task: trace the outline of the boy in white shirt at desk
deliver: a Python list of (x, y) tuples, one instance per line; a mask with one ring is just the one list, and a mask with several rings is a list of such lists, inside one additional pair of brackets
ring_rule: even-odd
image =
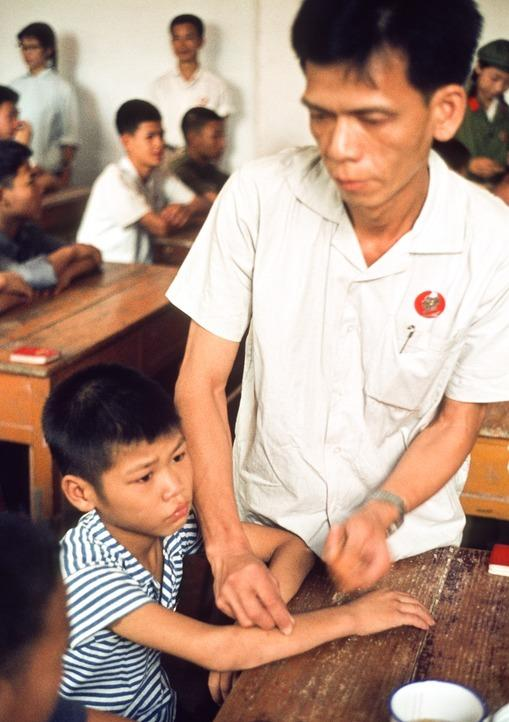
[(161, 115), (155, 106), (143, 100), (133, 99), (123, 104), (116, 114), (116, 125), (126, 155), (117, 162), (109, 164), (94, 182), (86, 209), (77, 236), (78, 241), (92, 244), (101, 250), (104, 261), (129, 263), (136, 262), (149, 263), (152, 258), (151, 238), (167, 236), (184, 226), (203, 210), (203, 202), (175, 176), (156, 172), (162, 161), (164, 152), (164, 135), (161, 123)]

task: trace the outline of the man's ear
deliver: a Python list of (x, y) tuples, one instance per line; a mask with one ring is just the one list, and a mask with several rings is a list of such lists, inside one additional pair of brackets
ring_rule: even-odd
[(96, 507), (97, 495), (93, 485), (80, 477), (68, 474), (63, 477), (61, 484), (62, 491), (67, 499), (71, 504), (82, 512), (86, 512), (90, 511)]
[(446, 141), (451, 139), (456, 133), (462, 122), (464, 116), (466, 105), (466, 94), (464, 88), (457, 84), (452, 84), (439, 88), (434, 94), (430, 102), (432, 107), (433, 119), (433, 138), (439, 141)]

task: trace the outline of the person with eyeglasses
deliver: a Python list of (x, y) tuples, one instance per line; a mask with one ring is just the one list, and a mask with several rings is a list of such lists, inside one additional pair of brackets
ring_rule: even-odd
[(67, 186), (71, 180), (72, 165), (78, 144), (78, 114), (76, 94), (71, 84), (57, 73), (57, 48), (55, 35), (53, 29), (45, 23), (37, 22), (26, 26), (17, 35), (18, 43), (28, 72), (9, 84), (19, 95), (19, 110), (22, 118), (28, 121), (32, 127), (32, 137), (30, 143), (33, 154), (33, 162), (40, 171), (39, 185), (45, 190), (53, 190)]

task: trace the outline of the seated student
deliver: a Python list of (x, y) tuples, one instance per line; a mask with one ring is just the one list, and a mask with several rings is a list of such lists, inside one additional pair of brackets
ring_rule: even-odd
[(101, 260), (99, 252), (94, 247), (78, 244), (63, 246), (48, 236), (33, 222), (39, 217), (41, 209), (41, 199), (40, 192), (34, 181), (34, 173), (28, 162), (31, 152), (28, 147), (14, 141), (6, 140), (0, 142), (0, 270), (14, 272), (23, 278), (26, 283), (36, 290), (52, 289), (58, 292), (67, 287), (73, 279), (98, 267)]
[(17, 106), (19, 95), (12, 89), (6, 86), (0, 86), (0, 140), (16, 140), (21, 143), (28, 145), (30, 141), (31, 133), (31, 125), (25, 121), (19, 119), (19, 112)]
[(205, 41), (205, 31), (203, 21), (194, 14), (182, 14), (173, 18), (169, 25), (170, 41), (176, 60), (176, 65), (152, 84), (151, 94), (156, 105), (161, 110), (167, 143), (173, 148), (183, 147), (183, 140), (181, 122), (184, 113), (192, 107), (203, 106), (214, 110), (222, 117), (230, 115), (234, 110), (229, 90), (223, 79), (200, 65), (198, 55)]
[(61, 662), (68, 638), (65, 591), (59, 570), (57, 542), (45, 527), (32, 524), (26, 517), (2, 512), (0, 516), (0, 578), (2, 582), (0, 597), (0, 722), (118, 722), (122, 719), (109, 713), (86, 710), (83, 705), (57, 697), (62, 668)]
[(160, 112), (151, 104), (142, 100), (135, 99), (126, 102), (119, 109), (116, 116), (116, 126), (126, 154), (119, 162), (109, 164), (94, 182), (77, 237), (79, 241), (92, 244), (101, 250), (105, 261), (120, 262), (150, 262), (152, 257), (151, 236), (163, 237), (181, 228), (197, 214), (203, 211), (203, 202), (175, 176), (165, 176), (157, 172), (163, 158), (164, 144)]
[(503, 97), (509, 86), (509, 40), (499, 39), (487, 44), (480, 48), (477, 55), (478, 61), (474, 69), (465, 116), (456, 136), (468, 149), (471, 155), (469, 166), (469, 175), (474, 180), (492, 185), (499, 181), (507, 170), (509, 149), (509, 109)]
[(28, 72), (10, 83), (11, 87), (20, 95), (19, 103), (22, 116), (31, 123), (32, 129), (31, 145), (36, 166), (44, 172), (45, 189), (52, 190), (66, 186), (70, 181), (73, 161), (78, 142), (78, 115), (76, 95), (74, 87), (57, 73), (57, 49), (54, 31), (47, 23), (35, 22), (24, 27), (17, 35), (18, 43)]
[(32, 300), (33, 292), (31, 288), (22, 277), (15, 273), (11, 272), (0, 272), (0, 313), (16, 305)]
[(195, 107), (186, 112), (182, 120), (182, 129), (186, 143), (185, 153), (174, 160), (171, 167), (174, 173), (197, 194), (205, 197), (212, 203), (229, 176), (219, 169), (216, 164), (222, 157), (225, 147), (225, 119), (216, 114), (213, 110), (201, 107)]
[[(291, 635), (237, 626), (212, 626), (175, 612), (185, 557), (201, 549), (200, 533), (192, 509), (192, 470), (175, 408), (161, 387), (136, 371), (117, 365), (101, 365), (83, 369), (57, 386), (48, 397), (43, 413), (43, 432), (63, 477), (62, 490), (72, 505), (84, 513), (76, 527), (70, 530), (61, 541), (61, 566), (68, 597), (70, 640), (64, 663), (61, 693), (67, 698), (79, 700), (90, 706), (126, 714), (138, 722), (169, 722), (175, 718), (176, 696), (161, 668), (159, 649), (217, 672), (250, 668), (304, 651), (332, 639), (353, 634), (369, 634), (407, 623), (425, 630), (434, 622), (421, 603), (408, 595), (384, 590), (365, 595), (349, 604), (299, 615)], [(300, 539), (281, 529), (248, 524), (244, 528), (258, 556), (268, 562), (286, 602), (294, 595), (312, 565), (314, 557)]]

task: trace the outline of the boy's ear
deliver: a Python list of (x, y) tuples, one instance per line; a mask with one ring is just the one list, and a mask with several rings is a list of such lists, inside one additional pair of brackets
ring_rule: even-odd
[(453, 137), (460, 126), (464, 116), (466, 105), (466, 94), (464, 88), (457, 84), (449, 84), (438, 89), (433, 96), (431, 100), (433, 115), (433, 135), (436, 140), (441, 141), (445, 141), (449, 140)]
[(86, 512), (90, 511), (96, 507), (97, 496), (94, 487), (88, 482), (80, 477), (68, 474), (62, 478), (61, 487), (64, 494), (67, 499), (71, 504), (82, 512)]
[(130, 150), (129, 149), (130, 143), (132, 136), (130, 133), (124, 133), (120, 135), (120, 139), (123, 146), (126, 151)]

